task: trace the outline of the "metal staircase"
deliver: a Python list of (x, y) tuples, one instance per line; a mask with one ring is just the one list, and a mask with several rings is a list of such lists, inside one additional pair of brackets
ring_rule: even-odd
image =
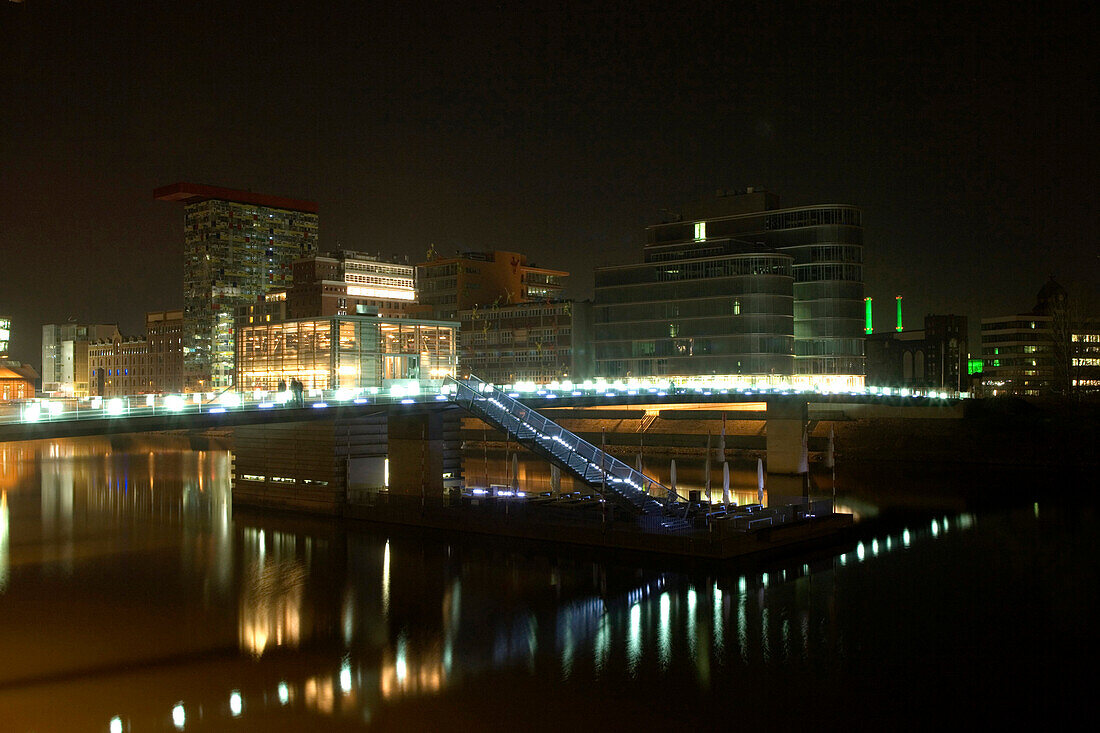
[(687, 529), (691, 524), (685, 517), (689, 505), (682, 498), (625, 463), (613, 457), (487, 383), (472, 376), (463, 380), (448, 378), (447, 383), (457, 385), (452, 399), (467, 411), (504, 432), (532, 452), (549, 460), (597, 491), (606, 499), (628, 508), (643, 517), (645, 526), (667, 530)]

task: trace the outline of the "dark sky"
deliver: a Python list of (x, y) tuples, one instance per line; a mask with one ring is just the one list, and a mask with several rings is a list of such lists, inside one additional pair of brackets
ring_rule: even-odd
[(0, 3), (0, 312), (14, 317), (13, 357), (39, 364), (40, 324), (68, 319), (119, 322), (125, 333), (140, 334), (144, 311), (182, 306), (182, 210), (151, 199), (154, 186), (185, 180), (315, 200), (321, 204), (321, 245), (422, 258), (431, 242), (439, 250), (498, 248), (526, 251), (537, 264), (571, 270), (571, 296), (592, 297), (592, 267), (639, 260), (644, 226), (657, 220), (659, 210), (727, 188), (762, 186), (780, 194), (784, 204), (853, 203), (865, 211), (867, 293), (877, 299), (876, 327), (889, 327), (893, 295), (904, 294), (909, 326), (928, 312), (964, 313), (973, 319), (1028, 309), (1049, 273), (1098, 311), (1096, 29), (1087, 6), (1041, 2), (953, 3), (938, 11), (932, 3), (696, 3), (689, 13), (673, 3), (567, 4), (308, 2), (87, 2), (28, 0)]

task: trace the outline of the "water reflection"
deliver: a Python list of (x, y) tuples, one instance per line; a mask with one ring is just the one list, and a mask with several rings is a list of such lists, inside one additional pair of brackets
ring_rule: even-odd
[(245, 558), (240, 605), (240, 642), (243, 649), (257, 656), (261, 655), (269, 646), (297, 648), (301, 640), (302, 605), (307, 571), (305, 564), (297, 556), (297, 537), (286, 533), (271, 531), (270, 550), (265, 530), (246, 527), (243, 533), (243, 547)]
[[(912, 603), (904, 589), (943, 586), (944, 572), (924, 573), (921, 558), (951, 553), (954, 583), (967, 564), (967, 534), (998, 531), (998, 523), (969, 512), (938, 512), (864, 535), (840, 552), (760, 566), (677, 572), (600, 560), (583, 553), (501, 548), (490, 542), (450, 543), (411, 535), (281, 517), (233, 516), (229, 491), (230, 453), (193, 450), (167, 440), (122, 445), (90, 441), (42, 443), (16, 451), (0, 446), (0, 660), (1, 706), (41, 688), (43, 699), (101, 684), (112, 690), (67, 713), (68, 728), (217, 728), (221, 719), (259, 729), (276, 714), (306, 726), (320, 716), (365, 723), (421, 697), (456, 700), (482, 698), (487, 675), (498, 685), (530, 680), (552, 698), (563, 684), (641, 690), (625, 704), (650, 705), (653, 688), (679, 695), (727, 697), (744, 682), (776, 669), (811, 665), (849, 680), (867, 648), (859, 624), (877, 624), (881, 636)], [(978, 546), (1033, 542), (1027, 528), (1040, 522), (1028, 504), (1020, 537)], [(55, 639), (35, 633), (39, 620), (50, 624)], [(942, 623), (971, 624), (965, 610)], [(43, 702), (37, 721), (57, 714)], [(1058, 515), (1044, 503), (1043, 522)], [(918, 608), (925, 615), (939, 612), (933, 605)]]

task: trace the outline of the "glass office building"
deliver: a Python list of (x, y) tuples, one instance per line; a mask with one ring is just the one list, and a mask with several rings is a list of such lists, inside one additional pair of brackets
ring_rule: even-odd
[(436, 381), (457, 373), (457, 323), (400, 318), (388, 319), (369, 316), (335, 316), (273, 321), (259, 319), (245, 308), (239, 318), (236, 361), (236, 387), (242, 391), (277, 389), (280, 381), (289, 384), (292, 379), (300, 380), (306, 389), (353, 389), (385, 386), (389, 380)]
[(756, 251), (752, 245), (728, 240), (716, 244), (711, 256), (597, 269), (594, 335), (598, 375), (606, 378), (712, 375), (790, 375), (793, 368), (793, 295), (792, 256), (772, 251)]
[[(635, 318), (643, 317), (652, 322), (666, 321), (664, 328), (682, 333), (704, 325), (698, 319), (719, 317), (711, 298), (741, 299), (745, 295), (768, 296), (751, 302), (753, 321), (744, 324), (730, 311), (723, 322), (707, 323), (702, 337), (725, 337), (725, 345), (744, 358), (717, 363), (708, 357), (685, 363), (637, 364), (646, 375), (667, 373), (720, 374), (716, 369), (736, 369), (740, 360), (742, 373), (771, 374), (787, 368), (797, 382), (842, 388), (864, 385), (863, 276), (863, 229), (860, 209), (849, 205), (819, 205), (779, 209), (777, 196), (766, 191), (749, 190), (719, 193), (715, 198), (684, 206), (665, 222), (648, 227), (644, 252), (644, 265), (598, 269), (596, 297), (597, 360), (608, 376), (619, 376), (622, 346), (613, 346), (611, 335), (637, 333)], [(664, 300), (640, 298), (638, 304), (649, 304), (633, 312), (610, 308), (622, 270), (636, 269), (642, 289), (658, 288), (670, 296)], [(789, 361), (776, 349), (782, 337), (779, 275), (790, 275), (793, 302)], [(725, 262), (731, 258), (756, 256), (769, 262), (746, 266), (742, 280), (731, 279)], [(660, 285), (673, 277), (689, 280), (677, 290)], [(685, 348), (679, 343), (673, 349), (679, 353)], [(784, 273), (782, 262), (790, 263)]]

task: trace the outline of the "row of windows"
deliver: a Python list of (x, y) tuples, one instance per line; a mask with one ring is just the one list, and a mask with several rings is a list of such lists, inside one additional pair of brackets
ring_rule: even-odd
[(726, 356), (675, 357), (600, 360), (599, 373), (611, 378), (620, 378), (632, 376), (664, 376), (714, 374), (791, 374), (794, 363), (793, 357), (782, 355), (743, 355), (739, 358)]
[(656, 264), (597, 270), (595, 283), (597, 287), (696, 279), (770, 275), (788, 277), (792, 275), (792, 259), (787, 256), (766, 256), (758, 257), (736, 256), (722, 259), (694, 260), (662, 265)]
[(822, 209), (812, 209), (772, 214), (765, 217), (765, 230), (777, 230), (812, 226), (829, 225), (839, 225), (862, 226), (861, 213), (858, 209), (840, 208), (826, 208)]
[(791, 281), (790, 277), (772, 276), (748, 277), (741, 279), (730, 279), (720, 278), (705, 280), (659, 283), (646, 283), (647, 287), (636, 285), (629, 285), (618, 287), (600, 286), (597, 272), (597, 303), (601, 305), (607, 304), (686, 300), (696, 298), (724, 296), (733, 296), (745, 294), (767, 294), (791, 297)]
[(410, 288), (414, 287), (414, 281), (411, 279), (373, 275), (362, 275), (348, 272), (345, 276), (345, 282), (350, 283), (360, 283), (386, 285), (394, 287), (405, 287)]
[(617, 305), (596, 308), (596, 322), (603, 323), (690, 317), (769, 315), (791, 316), (792, 312), (793, 298), (789, 296), (758, 294), (732, 297), (708, 298), (650, 303)]
[(721, 336), (747, 334), (769, 334), (793, 338), (793, 318), (789, 316), (765, 315), (753, 315), (736, 318), (710, 318), (684, 319), (670, 322), (660, 321), (621, 323), (595, 326), (594, 341), (610, 341), (661, 338), (683, 338), (703, 336)]
[(1006, 321), (984, 322), (981, 325), (981, 330), (985, 331), (989, 330), (1030, 329), (1044, 329), (1049, 327), (1050, 323), (1050, 318), (1045, 319)]
[(795, 265), (794, 270), (795, 282), (833, 281), (837, 280), (859, 282), (863, 280), (862, 266), (854, 264), (813, 264), (809, 265)]
[(717, 338), (681, 338), (640, 340), (624, 342), (605, 342), (596, 344), (596, 355), (599, 360), (614, 359), (676, 356), (683, 357), (695, 357), (715, 355), (730, 356), (745, 354), (756, 354), (793, 355), (793, 338), (788, 336), (743, 335)]
[[(846, 339), (842, 338), (816, 338), (812, 339), (795, 339), (795, 356), (864, 356), (864, 340), (857, 338)], [(828, 373), (850, 373), (848, 372), (824, 372)]]

